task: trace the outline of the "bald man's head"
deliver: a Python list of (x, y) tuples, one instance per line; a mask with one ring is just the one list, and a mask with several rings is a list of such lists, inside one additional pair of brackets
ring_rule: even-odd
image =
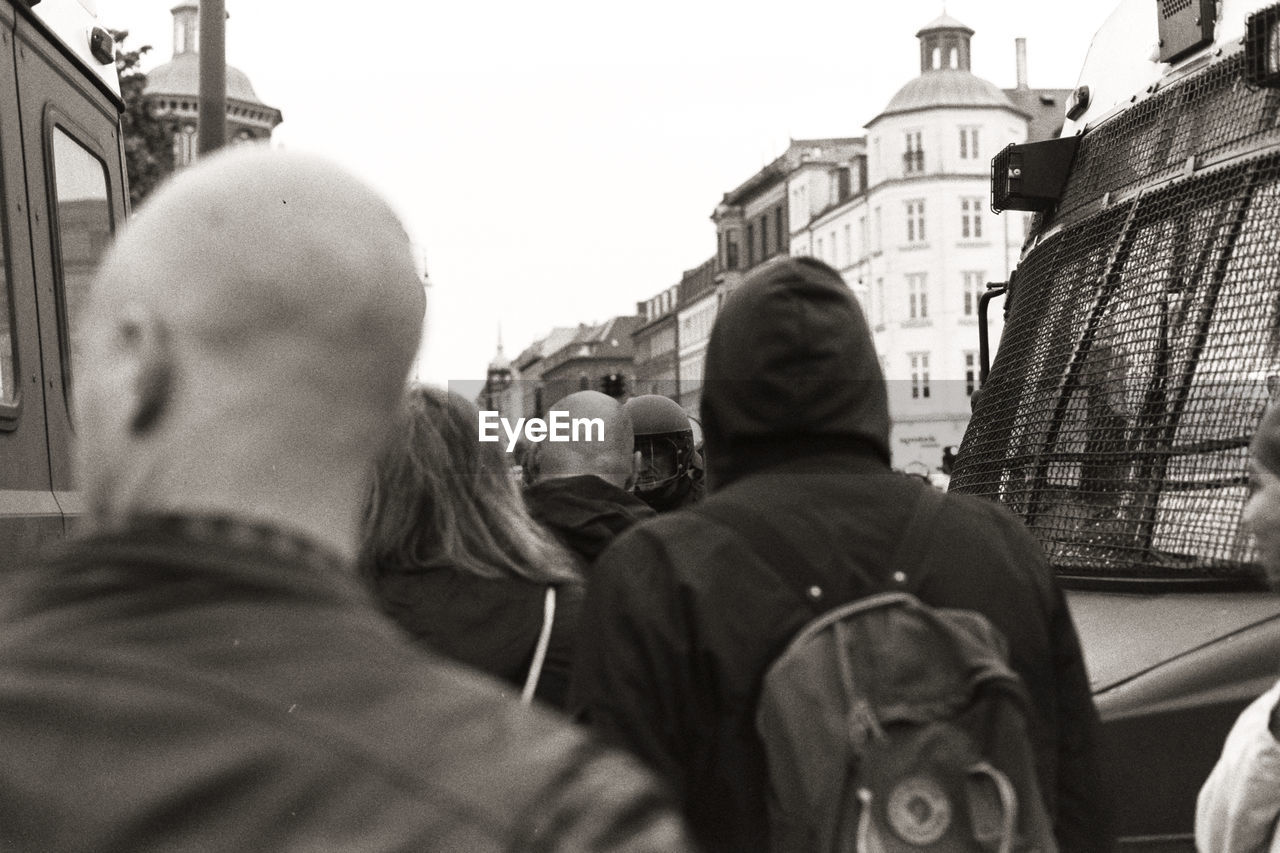
[[(175, 490), (212, 492), (238, 478), (270, 492), (289, 480), (306, 479), (312, 467), (365, 468), (396, 408), (420, 337), (425, 297), (408, 236), (391, 207), (367, 186), (325, 160), (253, 146), (239, 146), (180, 172), (143, 206), (108, 253), (91, 288), (74, 368), (82, 483), (96, 512), (117, 514), (171, 507), (137, 507), (148, 480), (159, 479)], [(274, 478), (238, 469), (274, 457)], [(155, 500), (183, 503), (183, 496), (161, 491)], [(227, 482), (195, 483), (200, 476)], [(224, 478), (212, 472), (234, 466)]]
[(595, 430), (581, 430), (576, 441), (543, 441), (530, 446), (535, 482), (584, 475), (594, 475), (624, 489), (630, 488), (635, 476), (634, 436), (631, 421), (617, 400), (599, 392), (587, 390), (569, 395), (549, 407), (554, 412), (565, 412), (570, 422), (580, 419), (599, 420), (603, 425), (603, 440), (599, 440), (599, 432)]

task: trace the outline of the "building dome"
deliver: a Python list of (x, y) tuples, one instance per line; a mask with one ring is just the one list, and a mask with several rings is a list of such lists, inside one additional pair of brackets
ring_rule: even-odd
[[(199, 54), (187, 52), (176, 55), (171, 61), (148, 71), (143, 95), (159, 95), (195, 98), (199, 96)], [(226, 68), (227, 98), (254, 104), (264, 104), (256, 95), (247, 75), (242, 71), (229, 65)]]
[(869, 125), (885, 117), (897, 114), (947, 107), (972, 108), (1004, 108), (1022, 115), (1004, 91), (992, 83), (976, 76), (970, 71), (972, 29), (945, 14), (919, 29), (921, 74), (900, 89), (885, 108)]
[(997, 107), (1017, 111), (1015, 106), (1002, 89), (966, 70), (944, 69), (931, 71), (911, 80), (895, 94), (877, 119), (896, 114), (943, 107)]

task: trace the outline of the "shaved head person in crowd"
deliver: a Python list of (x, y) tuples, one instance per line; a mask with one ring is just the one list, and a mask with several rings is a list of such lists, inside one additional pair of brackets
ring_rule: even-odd
[(109, 528), (147, 510), (220, 512), (251, 505), (255, 518), (296, 528), (346, 555), (352, 552), (368, 463), (396, 410), (421, 333), (425, 295), (403, 227), (385, 203), (361, 183), (317, 159), (237, 153), (181, 176), (139, 213), (104, 263), (87, 309), (83, 354), (76, 366), (80, 475), (94, 521)]
[(568, 423), (589, 422), (569, 441), (545, 441), (532, 444), (525, 460), (532, 484), (525, 492), (531, 514), (581, 559), (582, 569), (589, 566), (614, 537), (638, 521), (655, 515), (643, 501), (631, 494), (639, 466), (631, 420), (618, 400), (596, 391), (586, 390), (568, 395), (550, 407), (551, 412), (564, 413)]
[(312, 157), (246, 146), (205, 158), (170, 181), (144, 206), (102, 263), (74, 346), (80, 482), (91, 512), (87, 531), (38, 564), (20, 565), (0, 579), (5, 629), (0, 665), (0, 847), (30, 850), (303, 850), (686, 849), (682, 827), (644, 774), (552, 716), (520, 706), (507, 689), (421, 651), (377, 611), (356, 577), (353, 562), (371, 465), (395, 416), (419, 340), (425, 304), (409, 238), (388, 204), (342, 169)]

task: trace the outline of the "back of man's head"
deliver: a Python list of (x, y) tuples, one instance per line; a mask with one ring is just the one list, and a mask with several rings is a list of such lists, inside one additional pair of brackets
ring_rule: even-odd
[(535, 482), (586, 475), (594, 475), (620, 488), (629, 489), (635, 477), (634, 436), (631, 421), (618, 400), (596, 391), (586, 390), (568, 395), (551, 406), (550, 413), (561, 413), (569, 427), (570, 441), (547, 440), (530, 445), (529, 453)]
[(304, 528), (345, 551), (354, 547), (363, 480), (398, 405), (421, 332), (425, 298), (409, 240), (398, 217), (376, 193), (333, 164), (314, 157), (246, 146), (210, 157), (177, 175), (143, 206), (108, 254), (92, 286), (75, 364), (79, 473), (93, 520), (100, 526), (118, 526), (138, 514), (165, 512), (232, 514)]
[(868, 453), (888, 464), (889, 417), (885, 384), (868, 325), (855, 297), (837, 272), (819, 260), (806, 257), (782, 257), (762, 265), (752, 272), (725, 303), (716, 320), (707, 349), (701, 409), (710, 478), (718, 488), (752, 470), (801, 455), (845, 449)]

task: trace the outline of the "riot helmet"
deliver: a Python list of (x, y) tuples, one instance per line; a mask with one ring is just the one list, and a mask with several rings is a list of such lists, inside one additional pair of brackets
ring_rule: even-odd
[(631, 420), (635, 436), (635, 449), (641, 453), (641, 466), (635, 485), (635, 494), (659, 512), (682, 504), (693, 486), (695, 450), (693, 424), (684, 409), (668, 397), (657, 395), (643, 395), (629, 400), (624, 407)]

